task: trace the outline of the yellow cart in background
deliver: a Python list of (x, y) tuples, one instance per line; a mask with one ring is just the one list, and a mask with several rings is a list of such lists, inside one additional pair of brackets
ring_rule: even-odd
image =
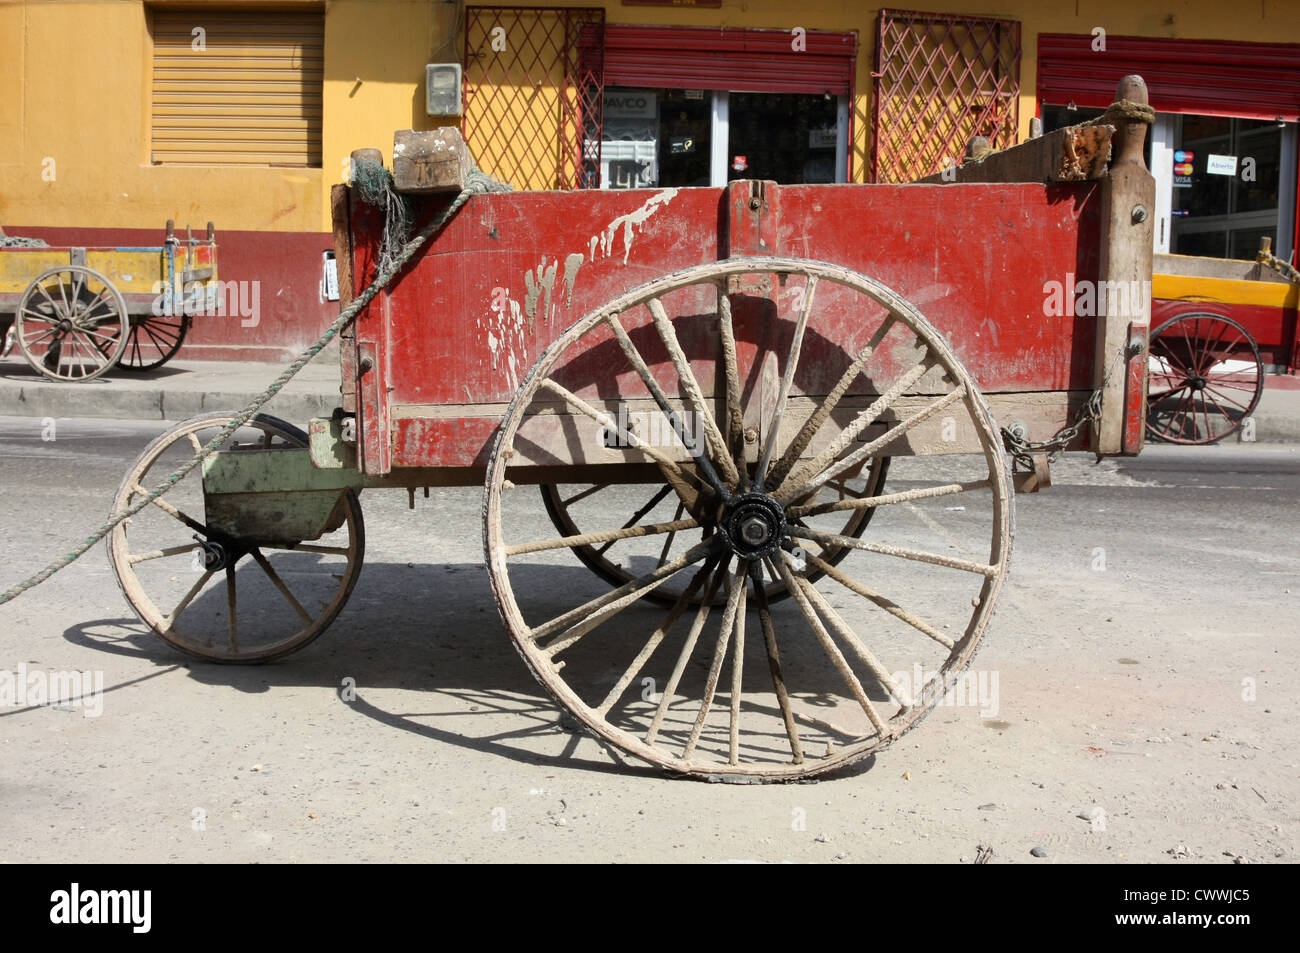
[(189, 328), (192, 316), (216, 288), (217, 269), (215, 231), (209, 221), (206, 238), (176, 238), (173, 221), (167, 221), (164, 242), (159, 246), (97, 247), (49, 246), (37, 240), (0, 237), (0, 335), (6, 355), (16, 347), (37, 372), (53, 380), (73, 382), (92, 380), (117, 366), (134, 372), (159, 367), (179, 352)]

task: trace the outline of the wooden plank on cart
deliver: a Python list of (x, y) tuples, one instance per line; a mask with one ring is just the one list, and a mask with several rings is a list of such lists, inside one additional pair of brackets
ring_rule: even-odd
[(1061, 129), (974, 161), (968, 161), (944, 171), (916, 180), (922, 184), (1039, 182), (1044, 183), (1075, 182), (1101, 179), (1105, 176), (1112, 153), (1112, 127), (1107, 125), (1084, 126), (1077, 125)]
[(406, 193), (459, 193), (462, 189), (472, 164), (468, 149), (458, 129), (449, 127), (426, 131), (399, 130), (394, 133), (393, 160), (393, 173), (396, 191)]
[[(1147, 123), (1136, 119), (1119, 122), (1114, 139), (1114, 159), (1102, 187), (1101, 242), (1098, 300), (1102, 289), (1128, 289), (1129, 293), (1105, 296), (1125, 302), (1124, 306), (1106, 309), (1099, 317), (1094, 368), (1095, 385), (1101, 392), (1100, 412), (1095, 423), (1094, 449), (1098, 455), (1135, 454), (1140, 451), (1142, 427), (1126, 429), (1140, 437), (1125, 440), (1127, 411), (1126, 393), (1135, 390), (1130, 378), (1141, 378), (1142, 370), (1133, 368), (1134, 363), (1146, 368), (1145, 329), (1150, 326), (1155, 188), (1154, 179), (1144, 164), (1144, 151)], [(1125, 76), (1119, 83), (1115, 100), (1148, 105), (1148, 91), (1141, 76)], [(1140, 329), (1136, 337), (1142, 350), (1135, 349), (1130, 324)], [(1136, 413), (1142, 414), (1146, 405), (1139, 400)]]

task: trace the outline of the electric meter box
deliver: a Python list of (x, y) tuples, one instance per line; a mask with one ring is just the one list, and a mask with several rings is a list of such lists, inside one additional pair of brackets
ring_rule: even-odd
[(462, 111), (462, 73), (460, 64), (426, 64), (426, 112), (429, 117), (445, 117), (460, 116)]

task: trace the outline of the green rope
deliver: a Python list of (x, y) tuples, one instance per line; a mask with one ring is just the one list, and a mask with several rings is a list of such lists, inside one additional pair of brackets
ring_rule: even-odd
[(138, 501), (116, 513), (70, 552), (56, 559), (40, 571), (0, 594), (0, 606), (41, 583), (79, 558), (125, 520), (133, 516), (160, 497), (223, 445), (238, 429), (248, 423), (267, 402), (272, 398), (367, 306), (372, 299), (389, 284), (394, 276), (421, 248), (451, 220), (474, 194), (507, 191), (511, 189), (473, 167), (467, 175), (464, 188), (447, 208), (422, 228), (401, 250), (387, 267), (378, 268), (374, 281), (344, 309), (318, 340), (303, 351), (267, 388), (226, 424), (221, 432), (159, 485)]

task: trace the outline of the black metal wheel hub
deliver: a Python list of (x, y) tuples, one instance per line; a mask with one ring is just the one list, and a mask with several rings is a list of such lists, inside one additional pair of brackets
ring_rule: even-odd
[(232, 540), (213, 538), (204, 538), (196, 533), (193, 537), (202, 551), (204, 570), (219, 571), (236, 562), (250, 551), (245, 547), (240, 546)]
[(1188, 378), (1188, 383), (1194, 391), (1200, 391), (1204, 390), (1207, 384), (1207, 380), (1202, 375), (1194, 375)]
[(783, 507), (765, 493), (751, 492), (734, 497), (724, 512), (720, 521), (721, 534), (733, 553), (743, 559), (756, 560), (773, 554), (780, 546), (787, 533)]

